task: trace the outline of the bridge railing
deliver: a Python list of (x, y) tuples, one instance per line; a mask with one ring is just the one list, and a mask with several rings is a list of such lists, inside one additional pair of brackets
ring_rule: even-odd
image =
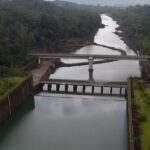
[(34, 56), (40, 58), (64, 58), (79, 59), (87, 59), (91, 58), (96, 59), (112, 59), (110, 60), (114, 59), (117, 60), (115, 59), (120, 60), (141, 60), (145, 61), (149, 59), (150, 59), (150, 57), (148, 56), (143, 55), (139, 56), (135, 55), (106, 55), (90, 54), (70, 54), (56, 53), (58, 54), (54, 53), (31, 53), (27, 54), (30, 56)]
[(40, 82), (39, 89), (38, 89), (40, 93), (40, 91), (52, 93), (59, 93), (81, 95), (93, 95), (110, 96), (123, 96), (123, 98), (126, 94), (126, 87), (127, 87), (126, 83), (105, 83), (93, 82), (86, 80), (64, 80), (50, 79), (52, 80), (42, 81)]

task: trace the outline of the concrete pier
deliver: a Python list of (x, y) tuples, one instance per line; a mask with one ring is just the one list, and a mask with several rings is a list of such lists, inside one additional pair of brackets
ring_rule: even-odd
[(38, 61), (39, 66), (41, 63), (41, 58), (39, 56)]
[(94, 72), (93, 65), (93, 57), (89, 57), (88, 62), (89, 60), (89, 81), (93, 81), (93, 70)]

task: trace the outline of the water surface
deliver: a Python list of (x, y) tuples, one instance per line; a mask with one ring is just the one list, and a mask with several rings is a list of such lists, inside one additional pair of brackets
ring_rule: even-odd
[[(32, 110), (27, 108), (32, 104), (26, 104), (23, 109), (18, 111), (16, 117), (11, 119), (5, 128), (1, 131), (0, 148), (2, 150), (127, 150), (127, 146), (126, 139), (127, 135), (126, 128), (126, 100), (119, 98), (90, 97), (92, 98), (80, 96), (71, 97), (65, 96), (58, 96), (54, 95), (49, 97), (37, 96), (35, 98), (35, 108)], [(13, 126), (15, 118), (21, 118), (16, 122)], [(23, 112), (26, 110), (25, 115)], [(32, 103), (29, 100), (28, 103)], [(22, 117), (19, 115), (22, 114)]]
[[(104, 97), (58, 95), (46, 94), (41, 93), (41, 94), (34, 97), (35, 100), (30, 100), (19, 110), (16, 113), (2, 129), (1, 127), (0, 136), (0, 150), (127, 150), (127, 125), (126, 102), (124, 98)], [(94, 65), (94, 80), (99, 81), (126, 81), (129, 76), (139, 76), (141, 75), (138, 61), (119, 61), (117, 62), (107, 63), (99, 65)], [(102, 22), (107, 26), (103, 29), (99, 29), (95, 36), (94, 41), (99, 44), (103, 44), (120, 48), (126, 51), (128, 55), (136, 55), (123, 41), (119, 36), (114, 33), (118, 25), (112, 18), (106, 15), (102, 15)], [(88, 79), (88, 64), (87, 66), (59, 68), (50, 78), (73, 79)], [(90, 46), (84, 47), (74, 52), (77, 54), (103, 54), (120, 55), (120, 53), (107, 48), (91, 45)], [(81, 62), (86, 60), (63, 59), (65, 63)]]

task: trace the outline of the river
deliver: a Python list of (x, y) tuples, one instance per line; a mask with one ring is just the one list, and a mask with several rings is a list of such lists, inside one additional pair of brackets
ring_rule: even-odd
[[(81, 96), (46, 94), (41, 93), (30, 100), (20, 109), (16, 113), (0, 131), (0, 149), (3, 150), (128, 150), (127, 141), (127, 125), (126, 102), (124, 98), (89, 96)], [(139, 76), (141, 75), (138, 61), (119, 61), (97, 65), (99, 64), (94, 65), (94, 80), (99, 81), (126, 81), (129, 76)], [(95, 43), (111, 46), (125, 50), (128, 55), (136, 55), (122, 40), (119, 36), (114, 33), (119, 25), (112, 18), (104, 14), (102, 17), (102, 22), (106, 25), (104, 29), (99, 29), (94, 38)], [(60, 68), (49, 78), (76, 79), (88, 79), (88, 66), (79, 66), (77, 67), (70, 67)], [(84, 47), (73, 53), (80, 54), (109, 54), (120, 55), (120, 53), (104, 47), (89, 45), (91, 46)], [(83, 62), (84, 60), (61, 59), (66, 63), (79, 62)]]
[[(139, 62), (137, 61), (131, 61), (121, 60), (123, 61), (119, 61), (110, 63), (107, 63), (98, 65), (94, 65), (94, 72), (93, 77), (94, 75), (94, 80), (99, 81), (127, 81), (127, 78), (131, 76), (141, 76), (140, 68), (139, 66)], [(107, 16), (108, 15), (102, 15), (102, 22), (105, 26), (105, 28), (103, 29), (99, 29), (95, 36), (94, 41), (95, 43), (110, 46), (117, 48), (124, 49), (122, 50), (126, 51), (127, 55), (135, 55), (134, 51), (129, 48), (119, 36), (114, 33), (119, 25), (112, 18)], [(88, 74), (88, 64), (87, 66), (77, 67), (63, 67), (58, 69), (51, 77), (52, 78), (57, 79), (75, 79), (82, 80), (86, 79), (86, 81), (89, 77)], [(91, 46), (84, 47), (74, 52), (76, 54), (101, 54), (116, 55), (120, 55), (120, 53), (107, 48), (102, 47), (93, 45), (89, 45)], [(86, 60), (82, 60), (65, 59), (61, 60), (66, 63), (81, 62)]]

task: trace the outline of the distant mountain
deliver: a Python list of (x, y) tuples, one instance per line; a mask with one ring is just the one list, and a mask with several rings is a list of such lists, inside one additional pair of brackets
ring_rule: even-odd
[(78, 7), (79, 4), (73, 2), (60, 0), (55, 0), (53, 3), (58, 6), (63, 7), (73, 8), (71, 7), (75, 8), (73, 7)]
[[(123, 5), (127, 6), (130, 5), (134, 5), (138, 4), (142, 5), (146, 4), (150, 4), (150, 0), (87, 0), (89, 1), (85, 0), (67, 0), (65, 1), (72, 2), (83, 4), (91, 4), (98, 5), (96, 4), (103, 5), (111, 5), (111, 6), (115, 5), (119, 6)], [(60, 1), (62, 0), (58, 0), (56, 1)], [(50, 0), (52, 1), (54, 0)]]

